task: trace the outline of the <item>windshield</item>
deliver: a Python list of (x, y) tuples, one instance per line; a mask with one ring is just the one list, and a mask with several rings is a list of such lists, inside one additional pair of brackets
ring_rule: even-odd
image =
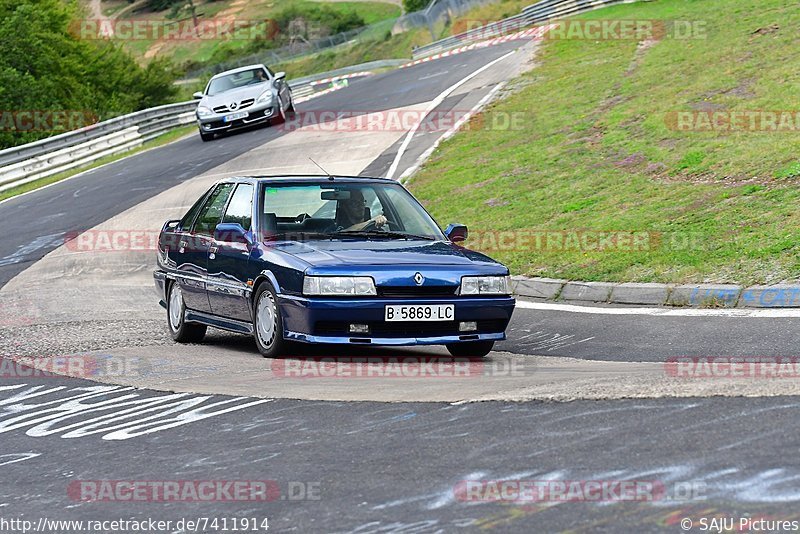
[(264, 69), (256, 68), (219, 77), (212, 79), (206, 92), (207, 95), (211, 96), (228, 91), (232, 89), (263, 83), (270, 80)]
[(343, 238), (360, 236), (379, 239), (443, 239), (442, 233), (431, 217), (407, 191), (397, 184), (326, 183), (322, 184), (291, 184), (283, 185), (263, 184), (260, 196), (261, 230), (265, 236), (275, 236), (286, 239)]

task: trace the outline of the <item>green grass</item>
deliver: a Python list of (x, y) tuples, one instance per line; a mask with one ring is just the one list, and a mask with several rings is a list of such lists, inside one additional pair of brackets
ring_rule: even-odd
[(0, 192), (0, 201), (22, 194), (65, 179), (88, 170), (110, 163), (154, 147), (162, 146), (172, 142), (196, 130), (196, 125), (188, 125), (165, 133), (153, 139), (134, 149), (124, 153), (105, 157), (91, 164), (85, 166), (60, 173), (15, 187)]
[[(516, 82), (523, 88), (491, 107), (490, 112), (522, 114), (522, 128), (514, 130), (469, 129), (443, 144), (409, 186), (441, 223), (456, 221), (468, 224), (475, 233), (491, 231), (584, 230), (656, 233), (650, 249), (643, 251), (548, 250), (534, 246), (511, 247), (491, 253), (518, 274), (576, 279), (620, 281), (772, 283), (797, 279), (800, 268), (800, 157), (800, 133), (678, 131), (667, 127), (669, 113), (698, 110), (797, 110), (800, 73), (795, 52), (800, 13), (781, 0), (665, 0), (612, 7), (587, 14), (581, 18), (698, 20), (706, 22), (706, 39), (687, 40), (664, 39), (648, 48), (638, 49), (635, 41), (549, 41), (542, 45), (538, 66)], [(776, 25), (778, 31), (758, 31)]]
[[(356, 12), (368, 25), (397, 17), (402, 13), (399, 6), (382, 2), (317, 2), (309, 0), (257, 0), (246, 3), (234, 16), (238, 20), (268, 20), (280, 11), (292, 5), (319, 5), (323, 3), (332, 9), (341, 12)], [(188, 62), (201, 63), (210, 61), (218, 50), (224, 50), (225, 56), (247, 55), (252, 54), (251, 40), (245, 39), (234, 40), (216, 39), (195, 41), (186, 41), (174, 40), (166, 43), (158, 50), (158, 56), (169, 56), (176, 65), (182, 65)], [(195, 2), (201, 21), (213, 18), (219, 13), (230, 8), (233, 1), (217, 1)], [(130, 39), (121, 41), (123, 45), (131, 54), (142, 62), (146, 62), (145, 55), (157, 42), (152, 39)], [(128, 11), (123, 18), (164, 20), (170, 16), (170, 10), (159, 12), (144, 12)]]
[(481, 22), (488, 22), (502, 19), (519, 13), (523, 7), (531, 4), (532, 0), (500, 0), (471, 10), (460, 17), (455, 18), (450, 24), (437, 26), (432, 32), (426, 28), (418, 28), (402, 33), (391, 35), (391, 20), (385, 28), (377, 28), (369, 35), (362, 36), (362, 41), (354, 46), (341, 47), (277, 65), (275, 69), (289, 72), (291, 77), (299, 77), (381, 59), (396, 59), (411, 58), (413, 47), (425, 45), (436, 39), (447, 37), (455, 31), (460, 32)]
[(383, 38), (367, 41), (355, 46), (340, 47), (275, 65), (273, 70), (288, 72), (290, 79), (376, 60), (385, 59), (397, 59), (410, 58), (413, 47), (431, 42), (430, 33), (424, 29), (416, 29), (406, 32), (391, 36), (385, 34)]

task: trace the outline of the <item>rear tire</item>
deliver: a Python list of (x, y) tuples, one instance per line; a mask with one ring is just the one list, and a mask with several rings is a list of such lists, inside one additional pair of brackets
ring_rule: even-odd
[(213, 133), (207, 134), (201, 131), (200, 132), (200, 136), (203, 142), (208, 142), (213, 140), (214, 139), (214, 135)]
[(449, 344), (446, 347), (450, 354), (454, 357), (479, 358), (484, 357), (490, 353), (494, 345), (494, 341), (475, 341), (473, 342), (465, 342)]
[(206, 333), (207, 327), (203, 325), (188, 323), (185, 322), (185, 305), (180, 287), (175, 281), (169, 287), (167, 299), (167, 322), (170, 333), (174, 341), (181, 343), (197, 343), (201, 342)]
[(269, 282), (264, 282), (258, 286), (253, 300), (254, 318), (254, 336), (258, 350), (265, 358), (277, 358), (283, 355), (287, 345), (283, 337), (283, 323), (275, 291)]

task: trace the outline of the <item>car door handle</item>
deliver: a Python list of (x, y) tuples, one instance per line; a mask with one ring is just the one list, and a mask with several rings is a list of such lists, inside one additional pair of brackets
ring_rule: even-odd
[(218, 249), (219, 248), (215, 246), (211, 246), (209, 249), (209, 259), (215, 259), (215, 254), (217, 253)]
[(188, 242), (184, 240), (181, 240), (179, 244), (179, 251), (180, 253), (184, 253), (185, 252), (185, 248), (188, 246)]

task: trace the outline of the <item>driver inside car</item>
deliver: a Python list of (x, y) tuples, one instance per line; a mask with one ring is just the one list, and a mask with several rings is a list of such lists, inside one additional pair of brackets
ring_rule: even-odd
[(358, 231), (371, 228), (379, 229), (384, 226), (389, 222), (384, 215), (378, 215), (369, 219), (363, 194), (360, 189), (349, 189), (350, 195), (347, 199), (338, 200), (336, 215), (336, 223), (338, 231)]

